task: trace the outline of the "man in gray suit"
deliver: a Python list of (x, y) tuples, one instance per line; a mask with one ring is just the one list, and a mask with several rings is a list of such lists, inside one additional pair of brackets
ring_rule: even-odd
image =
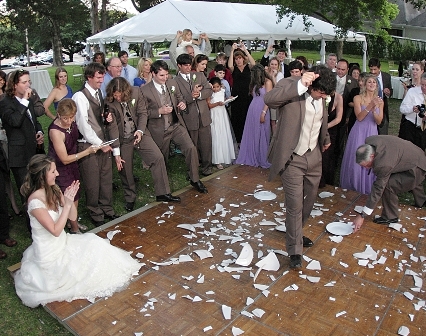
[(387, 135), (369, 136), (365, 141), (365, 144), (360, 146), (356, 153), (356, 162), (365, 168), (372, 169), (376, 176), (376, 180), (373, 185), (371, 192), (362, 213), (354, 219), (355, 231), (359, 230), (363, 223), (365, 215), (370, 215), (374, 209), (379, 200), (382, 199), (382, 215), (372, 221), (378, 224), (386, 224), (398, 222), (398, 194), (405, 192), (411, 191), (413, 195), (416, 208), (425, 206), (426, 197), (423, 186), (423, 182), (426, 174), (426, 157), (424, 151), (412, 143), (394, 136)]
[(211, 113), (207, 103), (207, 98), (210, 98), (213, 92), (209, 83), (203, 73), (191, 71), (192, 57), (188, 54), (180, 54), (177, 58), (177, 62), (179, 71), (175, 79), (183, 96), (187, 108), (186, 113), (183, 113), (183, 117), (190, 136), (198, 150), (200, 154), (202, 175), (207, 176), (212, 174), (212, 156)]
[(327, 109), (325, 105), (325, 98), (335, 90), (336, 78), (332, 71), (324, 66), (318, 66), (303, 74), (301, 78), (291, 77), (280, 80), (274, 88), (264, 96), (264, 100), (269, 107), (277, 109), (278, 123), (270, 145), (268, 160), (272, 165), (270, 169), (270, 180), (279, 174), (281, 178), (285, 195), (285, 202), (287, 211), (286, 220), (286, 248), (290, 258), (290, 267), (294, 269), (302, 267), (302, 259), (303, 247), (313, 246), (313, 242), (308, 238), (303, 236), (302, 227), (309, 217), (315, 201), (322, 171), (321, 152), (327, 149), (330, 145), (330, 140), (327, 130)]
[[(166, 161), (169, 156), (169, 149), (170, 141), (173, 140), (180, 148), (185, 157), (190, 180), (192, 186), (201, 193), (208, 193), (207, 189), (199, 179), (198, 166), (198, 155), (197, 150), (189, 135), (182, 117), (182, 113), (186, 113), (186, 106), (178, 85), (174, 79), (169, 78), (168, 67), (167, 63), (162, 60), (157, 60), (151, 65), (152, 81), (140, 88), (144, 105), (141, 108), (141, 113), (146, 114), (148, 119), (147, 127), (153, 139), (164, 155)], [(145, 127), (142, 125), (141, 131), (145, 132)]]

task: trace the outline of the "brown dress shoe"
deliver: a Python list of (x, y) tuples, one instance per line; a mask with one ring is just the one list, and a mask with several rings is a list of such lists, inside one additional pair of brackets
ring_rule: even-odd
[(7, 238), (2, 241), (0, 241), (0, 244), (3, 244), (7, 246), (8, 247), (15, 247), (13, 246), (17, 245), (17, 241), (11, 238)]

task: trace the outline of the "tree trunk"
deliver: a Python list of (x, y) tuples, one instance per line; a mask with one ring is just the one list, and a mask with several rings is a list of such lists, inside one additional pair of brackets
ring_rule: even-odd
[(109, 0), (102, 0), (101, 13), (101, 31), (106, 30), (107, 22), (107, 13), (106, 6), (109, 2)]
[(343, 57), (343, 41), (337, 41), (337, 43), (336, 48), (337, 48), (336, 52), (337, 56), (337, 60), (342, 59)]
[(98, 0), (91, 0), (91, 6), (90, 13), (92, 29), (92, 35), (97, 34), (99, 31), (99, 27), (98, 4)]
[(52, 28), (53, 32), (52, 39), (53, 61), (52, 65), (57, 67), (62, 66), (64, 65), (62, 57), (62, 45), (60, 35), (60, 28), (57, 22), (56, 21), (52, 21)]

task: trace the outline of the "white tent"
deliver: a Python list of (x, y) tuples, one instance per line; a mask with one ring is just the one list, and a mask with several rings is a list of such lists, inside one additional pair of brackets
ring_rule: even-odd
[[(205, 33), (211, 39), (235, 40), (239, 39), (246, 40), (319, 40), (323, 41), (321, 56), (325, 58), (325, 40), (336, 40), (335, 26), (311, 17), (312, 26), (306, 30), (301, 16), (296, 16), (291, 27), (289, 27), (289, 19), (285, 16), (279, 23), (275, 6), (250, 4), (213, 2), (168, 0), (108, 29), (88, 38), (86, 43), (102, 45), (115, 42), (120, 42), (122, 48), (127, 49), (129, 43), (154, 42), (170, 41), (176, 36), (176, 32), (185, 28), (191, 29), (195, 37), (200, 33)], [(364, 42), (364, 49), (366, 49), (365, 36), (350, 32), (344, 40), (352, 42), (359, 41)]]

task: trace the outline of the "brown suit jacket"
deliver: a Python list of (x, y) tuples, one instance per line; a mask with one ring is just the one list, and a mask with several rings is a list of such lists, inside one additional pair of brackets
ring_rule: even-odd
[[(159, 115), (158, 109), (161, 107), (160, 97), (157, 90), (154, 85), (153, 80), (149, 83), (140, 87), (140, 90), (142, 98), (142, 103), (140, 113), (144, 114), (148, 117), (147, 126), (140, 129), (145, 133), (146, 127), (149, 131), (153, 139), (160, 148), (163, 142), (164, 134), (164, 119), (163, 115)], [(177, 115), (180, 124), (186, 127), (185, 122), (177, 105), (184, 100), (178, 86), (177, 82), (173, 79), (168, 79), (165, 84), (167, 92), (169, 93), (173, 107)]]
[[(129, 111), (134, 122), (135, 122), (136, 130), (144, 130), (144, 135), (150, 136), (150, 133), (148, 129), (146, 129), (147, 121), (147, 115), (146, 110), (142, 108), (143, 106), (143, 101), (141, 92), (139, 87), (131, 87), (132, 92), (131, 94), (131, 98), (128, 104)], [(118, 127), (110, 131), (110, 138), (113, 139), (118, 138), (119, 144), (116, 142), (113, 143), (113, 147), (118, 147), (118, 145), (123, 143), (124, 135), (124, 120), (121, 103), (115, 100), (113, 102), (109, 102), (105, 99), (105, 104), (108, 104), (111, 113), (112, 113)]]
[[(212, 121), (211, 117), (211, 113), (207, 103), (206, 99), (211, 97), (212, 93), (212, 90), (210, 85), (203, 73), (199, 72), (191, 72), (190, 75), (191, 86), (179, 73), (175, 78), (175, 79), (179, 86), (187, 107), (187, 113), (183, 113), (183, 117), (185, 121), (187, 129), (190, 131), (197, 130), (201, 127), (204, 127), (210, 125)], [(192, 88), (196, 85), (200, 85), (204, 88), (200, 91), (201, 95), (200, 98), (194, 100), (192, 96)], [(199, 125), (200, 118), (202, 125)], [(199, 109), (200, 116), (198, 113)]]
[(391, 174), (399, 173), (417, 168), (417, 167), (426, 172), (426, 157), (423, 150), (409, 141), (404, 140), (395, 136), (387, 135), (369, 136), (364, 142), (375, 147), (376, 154), (373, 163), (372, 169), (377, 178), (374, 183), (366, 205), (368, 208), (373, 209), (381, 198), (384, 190), (390, 178)]
[[(269, 107), (277, 109), (277, 127), (270, 144), (268, 156), (268, 161), (271, 163), (269, 179), (272, 180), (279, 172), (285, 168), (287, 162), (297, 146), (306, 110), (305, 107), (305, 94), (298, 96), (297, 86), (299, 79), (291, 77), (280, 80), (272, 90), (265, 94), (264, 101)], [(327, 129), (327, 109), (323, 101), (323, 119), (319, 137), (319, 143), (320, 149), (331, 141)]]

